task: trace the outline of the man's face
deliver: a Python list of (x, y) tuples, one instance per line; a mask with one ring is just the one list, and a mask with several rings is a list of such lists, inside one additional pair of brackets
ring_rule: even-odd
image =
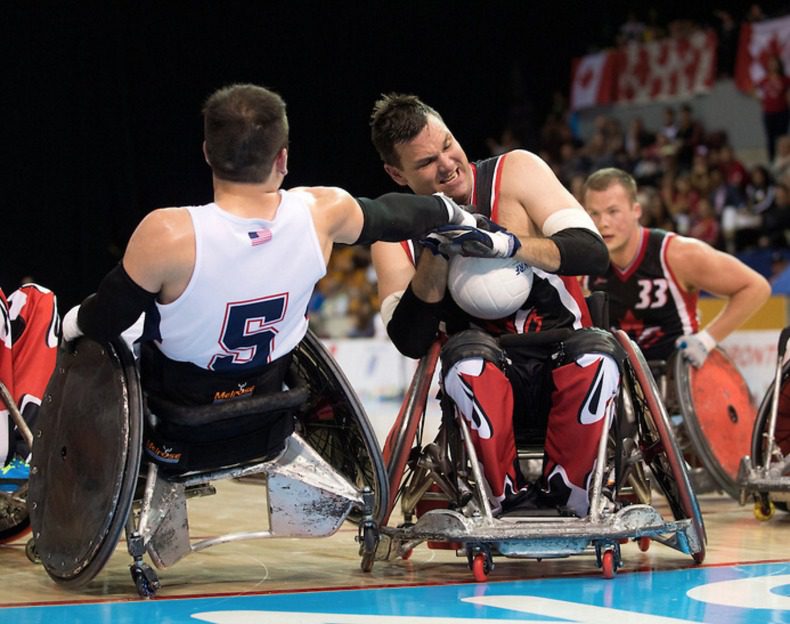
[(469, 162), (463, 150), (443, 122), (430, 114), (427, 124), (420, 133), (409, 142), (396, 144), (395, 149), (400, 161), (400, 167), (385, 164), (385, 169), (397, 184), (411, 188), (416, 194), (425, 195), (441, 192), (462, 204), (468, 204), (471, 198), (473, 181)]
[(584, 205), (603, 238), (610, 255), (626, 250), (628, 243), (634, 239), (639, 230), (639, 219), (641, 215), (641, 207), (637, 202), (632, 203), (625, 188), (620, 183), (613, 183), (604, 191), (587, 190), (584, 196)]

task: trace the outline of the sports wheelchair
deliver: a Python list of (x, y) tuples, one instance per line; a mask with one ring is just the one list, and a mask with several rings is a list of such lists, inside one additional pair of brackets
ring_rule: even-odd
[(740, 493), (738, 476), (740, 460), (749, 450), (757, 409), (746, 381), (725, 351), (718, 347), (708, 355), (703, 367), (696, 369), (676, 351), (667, 361), (648, 361), (649, 366), (655, 378), (668, 413), (680, 449), (687, 463), (691, 481), (696, 492), (701, 493), (719, 490), (738, 500)]
[[(619, 350), (622, 378), (615, 416), (609, 415), (599, 444), (590, 493), (590, 512), (584, 519), (555, 514), (551, 517), (494, 518), (486, 491), (487, 487), (465, 422), (446, 401), (436, 439), (426, 444), (423, 439), (423, 425), (432, 378), (442, 347), (438, 340), (419, 362), (384, 450), (390, 484), (390, 498), (385, 519), (389, 522), (399, 502), (404, 522), (396, 526), (383, 525), (376, 560), (408, 558), (415, 547), (425, 541), (429, 547), (451, 549), (466, 559), (476, 581), (484, 581), (494, 566), (493, 556), (543, 559), (581, 554), (592, 548), (604, 576), (611, 579), (622, 564), (620, 544), (634, 539), (644, 551), (653, 539), (691, 556), (699, 564), (705, 557), (706, 536), (702, 516), (663, 404), (648, 366), (636, 345), (622, 332), (596, 330), (614, 352)], [(520, 439), (516, 432), (520, 460), (543, 458), (543, 439)], [(651, 476), (665, 497), (674, 519), (666, 521), (652, 504)], [(541, 333), (506, 337), (521, 341), (542, 340)]]
[(789, 510), (790, 494), (790, 361), (784, 362), (790, 333), (790, 327), (785, 327), (780, 334), (778, 345), (775, 377), (762, 400), (756, 418), (751, 439), (751, 453), (742, 458), (739, 472), (740, 502), (743, 506), (751, 493), (754, 504), (754, 515), (758, 520), (765, 521), (773, 517), (776, 507), (785, 512)]
[[(26, 534), (30, 529), (30, 523), (27, 505), (28, 483), (19, 483), (19, 488), (12, 492), (0, 491), (0, 544), (13, 541)], [(5, 385), (0, 381), (0, 399), (5, 405), (11, 417), (12, 422), (21, 435), (22, 439), (29, 449), (32, 448), (32, 434), (26, 422), (22, 416), (15, 401)]]
[[(286, 390), (222, 404), (187, 408), (149, 397), (142, 391), (137, 363), (123, 340), (102, 345), (83, 337), (61, 352), (35, 428), (28, 502), (33, 532), (30, 552), (38, 558), (52, 580), (67, 588), (82, 588), (104, 568), (125, 529), (131, 575), (140, 596), (151, 597), (161, 585), (155, 571), (142, 560), (146, 552), (157, 568), (169, 567), (188, 554), (218, 544), (250, 538), (327, 536), (335, 533), (347, 518), (357, 524), (362, 562), (373, 560), (388, 499), (388, 483), (377, 440), (361, 404), (344, 375), (318, 339), (309, 331), (293, 354)], [(186, 499), (216, 493), (211, 481), (262, 474), (267, 486), (268, 528), (254, 532), (229, 534), (199, 541), (190, 539)]]

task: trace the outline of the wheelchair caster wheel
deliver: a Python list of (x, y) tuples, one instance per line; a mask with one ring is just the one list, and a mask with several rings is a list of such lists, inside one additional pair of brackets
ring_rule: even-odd
[(130, 567), (130, 571), (132, 578), (135, 583), (138, 594), (144, 598), (149, 598), (154, 596), (160, 587), (160, 582), (157, 575), (151, 567), (144, 563), (133, 563)]
[(612, 579), (616, 575), (617, 567), (613, 550), (607, 550), (602, 553), (601, 560), (602, 576), (607, 579)]
[(37, 550), (36, 543), (34, 538), (30, 538), (26, 543), (25, 548), (25, 553), (27, 557), (32, 563), (37, 564), (41, 564), (41, 559)]
[(493, 560), (490, 550), (486, 545), (478, 546), (467, 546), (467, 557), (469, 566), (472, 571), (475, 581), (480, 582), (485, 582), (488, 576), (494, 567)]
[(362, 557), (361, 564), (361, 569), (365, 572), (371, 572), (375, 561), (376, 553), (379, 542), (379, 533), (375, 526), (371, 525), (369, 526), (364, 526), (361, 530), (362, 535), (359, 539), (361, 543), (360, 548), (360, 553)]
[(484, 582), (486, 581), (491, 569), (490, 561), (486, 555), (482, 553), (478, 553), (473, 559), (472, 566), (472, 570), (475, 581), (480, 582)]
[(755, 501), (753, 511), (755, 518), (760, 521), (767, 521), (771, 519), (775, 513), (775, 506), (772, 500), (767, 496), (762, 496)]
[(638, 547), (641, 552), (646, 552), (650, 549), (651, 539), (648, 537), (644, 536), (637, 539), (637, 543)]

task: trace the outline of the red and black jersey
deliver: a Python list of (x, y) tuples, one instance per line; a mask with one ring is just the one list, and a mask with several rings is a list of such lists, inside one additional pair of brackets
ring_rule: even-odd
[(667, 263), (667, 250), (675, 235), (664, 230), (640, 228), (640, 243), (637, 255), (630, 265), (621, 270), (612, 264), (604, 275), (584, 278), (590, 291), (604, 291), (608, 294), (610, 320), (612, 325), (625, 331), (640, 347), (648, 360), (666, 360), (674, 350), (674, 342), (679, 336), (697, 332), (699, 327), (697, 315), (697, 295), (684, 290), (673, 274)]
[[(534, 268), (534, 279), (530, 294), (522, 307), (509, 317), (495, 321), (478, 319), (472, 319), (475, 325), (494, 335), (534, 332), (563, 327), (577, 329), (591, 326), (590, 315), (577, 278), (573, 276), (561, 276)], [(472, 163), (474, 186), (472, 202), (477, 212), (498, 222), (499, 196), (502, 169), (508, 154), (504, 154)], [(404, 241), (403, 246), (415, 264), (422, 247), (411, 241)], [(453, 316), (464, 315), (454, 304)], [(447, 328), (452, 334), (452, 327)]]

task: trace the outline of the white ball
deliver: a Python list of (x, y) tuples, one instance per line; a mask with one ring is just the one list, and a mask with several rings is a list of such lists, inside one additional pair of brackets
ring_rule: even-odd
[(512, 314), (524, 304), (531, 290), (534, 274), (530, 266), (522, 261), (511, 258), (503, 259), (495, 259), (454, 256), (450, 262), (448, 278), (448, 288), (452, 297), (462, 310), (477, 318), (490, 320), (504, 318)]

